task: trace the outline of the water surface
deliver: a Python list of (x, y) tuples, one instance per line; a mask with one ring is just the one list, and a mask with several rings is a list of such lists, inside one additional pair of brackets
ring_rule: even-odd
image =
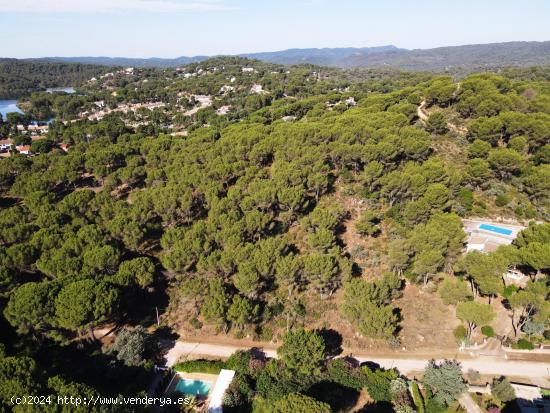
[(16, 104), (18, 100), (0, 100), (0, 113), (5, 121), (6, 117), (6, 114), (11, 112), (15, 112), (23, 114), (24, 112), (19, 109)]

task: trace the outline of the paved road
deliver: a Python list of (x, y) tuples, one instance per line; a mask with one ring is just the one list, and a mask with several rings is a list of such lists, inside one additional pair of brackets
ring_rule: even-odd
[[(537, 379), (550, 377), (550, 363), (521, 361), (508, 361), (497, 357), (485, 356), (479, 356), (474, 358), (465, 358), (460, 360), (464, 372), (470, 369), (478, 370), (481, 374), (490, 374), (510, 376), (519, 376)], [(172, 349), (166, 355), (166, 366), (173, 366), (180, 357), (192, 355), (226, 358), (236, 351), (250, 348), (244, 347), (178, 341)], [(390, 358), (370, 357), (366, 355), (353, 354), (354, 358), (361, 362), (371, 361), (385, 368), (396, 368), (403, 374), (412, 375), (423, 370), (427, 363), (428, 359), (408, 358)], [(268, 357), (273, 358), (277, 357), (275, 349), (259, 349)]]

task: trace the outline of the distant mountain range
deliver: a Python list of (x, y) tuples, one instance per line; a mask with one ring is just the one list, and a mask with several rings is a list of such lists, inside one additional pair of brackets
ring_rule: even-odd
[(342, 67), (351, 67), (346, 63), (355, 57), (362, 56), (366, 59), (376, 56), (384, 55), (391, 53), (407, 52), (407, 49), (400, 49), (392, 45), (386, 46), (358, 48), (325, 48), (317, 49), (313, 48), (301, 49), (291, 49), (280, 51), (243, 54), (239, 56), (272, 63), (288, 65), (306, 63), (325, 66)]
[[(238, 56), (285, 65), (308, 63), (318, 65), (345, 68), (370, 67), (391, 67), (410, 70), (445, 71), (467, 71), (511, 66), (522, 67), (550, 64), (550, 41), (543, 42), (513, 42), (458, 46), (409, 50), (390, 45), (378, 47), (358, 48), (289, 49), (281, 51), (243, 54)], [(72, 62), (118, 66), (147, 67), (174, 67), (205, 60), (210, 57), (206, 56), (182, 57), (172, 59), (155, 58), (145, 59), (98, 57), (51, 57), (38, 60)]]
[(209, 59), (211, 56), (201, 56), (187, 57), (183, 56), (171, 59), (163, 58), (136, 58), (114, 57), (96, 57), (85, 56), (81, 57), (50, 57), (35, 59), (29, 59), (27, 60), (57, 62), (94, 64), (99, 65), (112, 66), (135, 67), (145, 68), (148, 67), (165, 68), (176, 67)]

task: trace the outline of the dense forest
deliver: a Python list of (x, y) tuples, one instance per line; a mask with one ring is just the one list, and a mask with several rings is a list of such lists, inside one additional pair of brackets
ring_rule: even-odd
[[(86, 84), (79, 95), (35, 93), (23, 100), (30, 113), (57, 116), (44, 139), (32, 141), (33, 156), (14, 154), (0, 160), (0, 277), (2, 324), (0, 375), (0, 402), (8, 409), (10, 394), (137, 394), (145, 391), (155, 363), (162, 364), (162, 339), (211, 337), (253, 340), (279, 346), (279, 360), (265, 361), (240, 352), (227, 362), (240, 374), (225, 401), (236, 411), (350, 411), (345, 395), (366, 388), (373, 401), (412, 412), (406, 384), (397, 372), (331, 359), (326, 337), (336, 335), (344, 348), (393, 350), (417, 346), (422, 327), (441, 339), (439, 346), (454, 351), (457, 343), (471, 342), (485, 334), (498, 313), (508, 322), (495, 328), (507, 346), (528, 346), (548, 339), (550, 246), (548, 211), (550, 191), (550, 87), (548, 69), (512, 69), (498, 74), (478, 73), (459, 80), (434, 74), (379, 70), (343, 71), (306, 65), (286, 67), (238, 58), (217, 58), (179, 68), (121, 70)], [(513, 243), (488, 254), (465, 252), (464, 217), (504, 218), (527, 226)], [(430, 412), (443, 412), (464, 388), (458, 365), (451, 363), (426, 367), (423, 394)], [(75, 80), (97, 73), (97, 67), (62, 65), (50, 74), (42, 73), (35, 83), (42, 85), (73, 70)], [(501, 274), (514, 265), (530, 277), (523, 287), (505, 285)], [(1, 138), (24, 139), (13, 122), (27, 122), (20, 117), (2, 121)], [(456, 377), (455, 388), (444, 394), (436, 384), (443, 370)], [(443, 322), (436, 318), (432, 301), (452, 314)], [(429, 308), (419, 328), (410, 325), (424, 307)], [(112, 328), (118, 331), (115, 340), (106, 336)]]
[(16, 59), (0, 58), (0, 99), (15, 99), (29, 95), (34, 92), (48, 88), (74, 86), (79, 85), (93, 77), (108, 71), (108, 67), (89, 64), (74, 63), (74, 64), (55, 62), (44, 60), (20, 60)]

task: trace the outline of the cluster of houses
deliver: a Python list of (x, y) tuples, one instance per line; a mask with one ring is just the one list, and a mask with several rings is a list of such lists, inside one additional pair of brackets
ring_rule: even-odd
[[(180, 74), (180, 76), (184, 78), (184, 79), (188, 79), (192, 77), (195, 77), (207, 74), (212, 74), (220, 70), (219, 68), (214, 66), (215, 67), (211, 67), (205, 68), (198, 67), (192, 72), (188, 72), (185, 67), (176, 68), (176, 72)], [(223, 67), (222, 65), (221, 70), (225, 69), (224, 65)]]
[[(14, 145), (13, 140), (9, 138), (5, 139), (0, 139), (0, 157), (9, 157), (13, 151), (14, 151), (20, 154), (29, 156), (35, 154), (31, 150), (31, 145)], [(58, 143), (57, 147), (67, 153), (69, 149), (69, 145), (65, 143)], [(38, 140), (37, 138), (32, 140)]]
[[(134, 74), (134, 68), (130, 67), (124, 69), (122, 69), (116, 72), (117, 73), (111, 72), (109, 72), (104, 74), (99, 77), (101, 80), (105, 79), (114, 78), (116, 74), (120, 74), (125, 76), (129, 76)], [(92, 77), (89, 81), (89, 83), (93, 83), (97, 81), (98, 80), (96, 77)]]
[(90, 112), (91, 111), (87, 111), (83, 112), (79, 115), (81, 119), (96, 120), (98, 121), (103, 119), (107, 115), (114, 112), (121, 112), (125, 114), (131, 112), (135, 112), (141, 109), (147, 109), (152, 110), (166, 106), (165, 102), (152, 102), (138, 103), (132, 104), (130, 103), (126, 104), (122, 104), (115, 108), (114, 109), (106, 108), (104, 101), (93, 102), (99, 110)]
[(10, 156), (10, 151), (14, 149), (19, 153), (23, 155), (30, 155), (31, 153), (30, 149), (30, 145), (18, 145), (14, 146), (12, 140), (8, 138), (9, 139), (4, 139), (0, 140), (0, 153), (2, 153), (4, 157), (5, 156)]
[(23, 135), (29, 135), (33, 137), (44, 135), (48, 132), (49, 128), (47, 124), (43, 125), (36, 124), (32, 124), (28, 125), (19, 124), (15, 126), (17, 127), (16, 128), (19, 133)]
[[(204, 68), (198, 67), (192, 72), (188, 72), (185, 67), (176, 68), (176, 72), (180, 74), (184, 79), (188, 79), (192, 77), (195, 77), (207, 74), (212, 74), (217, 72), (221, 69), (222, 70), (226, 69), (223, 65), (221, 68), (215, 67)], [(252, 67), (242, 67), (240, 71), (244, 74), (250, 74), (257, 73), (256, 69)], [(232, 82), (236, 81), (235, 80), (234, 76), (231, 81)], [(274, 72), (277, 73), (279, 72)]]
[(23, 155), (31, 155), (31, 145), (13, 145), (12, 139), (2, 139), (0, 142), (0, 155), (3, 157), (7, 157), (11, 156), (11, 151), (15, 150), (17, 152)]
[[(37, 140), (44, 139), (49, 129), (47, 124), (41, 125), (35, 123), (30, 125), (17, 124), (16, 127), (18, 134), (30, 137), (33, 142)], [(14, 145), (12, 138), (0, 139), (0, 156), (5, 157), (9, 157), (12, 151), (15, 151), (23, 155), (32, 155), (31, 149), (31, 145)]]

